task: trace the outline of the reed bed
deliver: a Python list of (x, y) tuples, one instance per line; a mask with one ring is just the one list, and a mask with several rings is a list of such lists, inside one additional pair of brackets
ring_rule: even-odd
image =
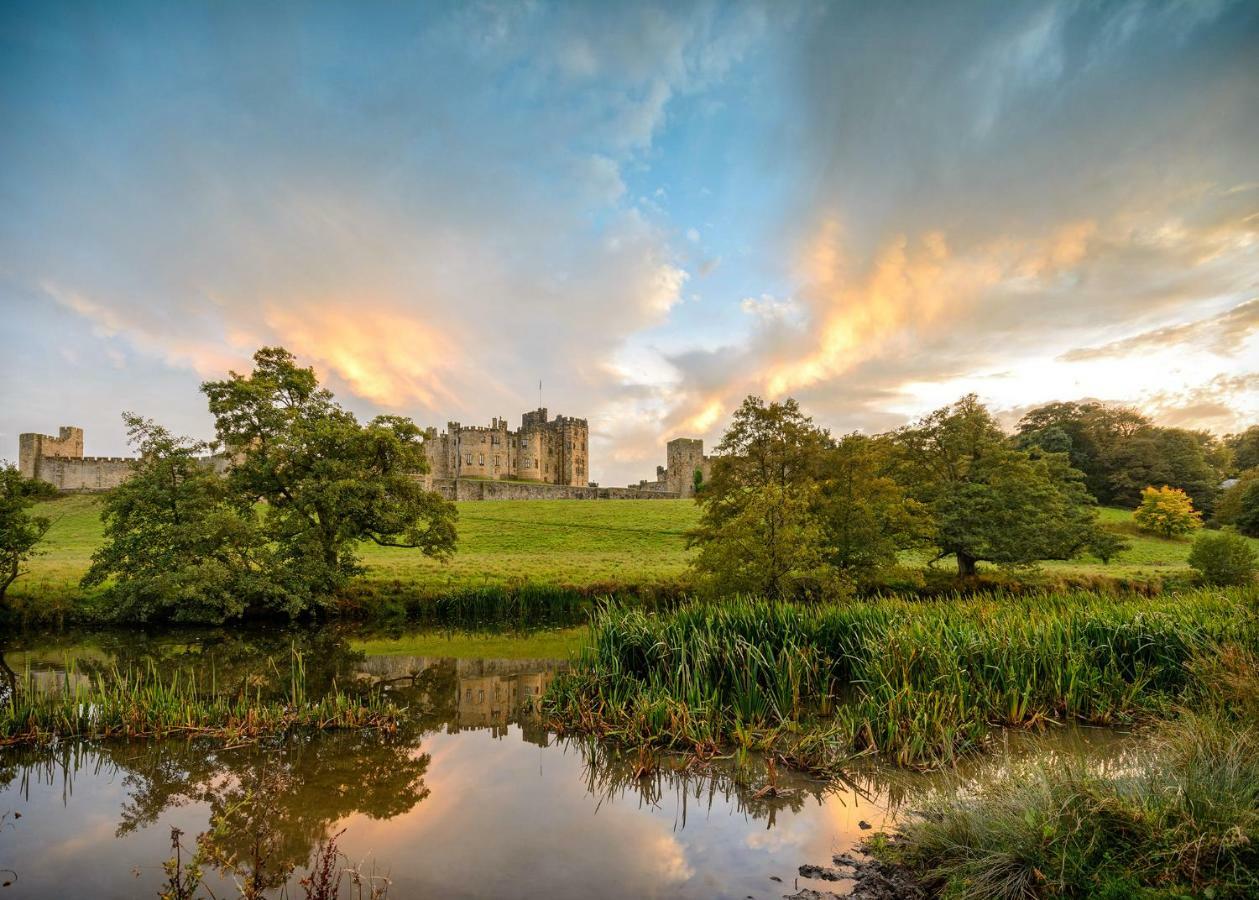
[(1259, 647), (1259, 620), (1254, 589), (1212, 589), (1149, 597), (1056, 592), (1029, 596), (1000, 593), (926, 601), (887, 599), (809, 606), (745, 599), (689, 605), (660, 615), (610, 605), (595, 615), (588, 647), (572, 672), (556, 680), (543, 706), (555, 726), (638, 743), (706, 752), (724, 744), (773, 751), (790, 764), (825, 771), (858, 753), (878, 753), (900, 765), (925, 768), (943, 765), (990, 742), (995, 727), (1036, 727), (1055, 722), (1126, 723), (1167, 711), (1183, 694), (1193, 677), (1186, 663), (1224, 643)]
[(300, 653), (293, 651), (287, 687), (282, 697), (264, 695), (262, 683), (229, 691), (220, 689), (213, 671), (203, 673), (186, 669), (165, 673), (152, 666), (83, 674), (73, 663), (51, 679), (41, 678), (29, 668), (19, 676), (16, 693), (0, 706), (0, 746), (49, 742), (66, 738), (156, 738), (177, 735), (218, 737), (231, 744), (251, 742), (261, 737), (299, 729), (394, 728), (402, 712), (375, 692), (356, 696), (336, 688), (318, 697), (307, 697), (304, 661)]
[(1220, 654), (1194, 663), (1195, 684), (1178, 716), (1155, 727), (1144, 753), (1119, 765), (1101, 765), (1046, 753), (998, 770), (997, 775), (962, 790), (941, 787), (918, 802), (912, 814), (904, 818), (892, 840), (876, 843), (880, 857), (907, 868), (935, 893), (978, 898), (1017, 898), (1037, 896), (1119, 897), (1259, 897), (1259, 655), (1228, 646)]

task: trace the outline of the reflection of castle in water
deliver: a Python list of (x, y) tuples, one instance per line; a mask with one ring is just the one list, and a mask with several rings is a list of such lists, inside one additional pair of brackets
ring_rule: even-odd
[(388, 683), (411, 699), (422, 699), (425, 711), (446, 726), (447, 732), (454, 733), (464, 729), (490, 729), (494, 737), (506, 736), (509, 725), (520, 724), (526, 741), (546, 744), (546, 734), (530, 713), (565, 663), (553, 660), (458, 659), (411, 656), (370, 656), (358, 666), (359, 672), (377, 681)]

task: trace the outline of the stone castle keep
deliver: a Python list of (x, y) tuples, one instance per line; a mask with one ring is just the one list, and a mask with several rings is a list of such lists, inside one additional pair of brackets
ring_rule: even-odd
[[(589, 433), (587, 420), (559, 415), (550, 420), (545, 407), (523, 413), (520, 428), (509, 430), (506, 419), (494, 418), (489, 426), (466, 426), (450, 421), (443, 433), (432, 427), (425, 431), (425, 449), (430, 471), (423, 477), (428, 487), (450, 500), (510, 499), (666, 499), (693, 497), (697, 471), (702, 482), (708, 479), (711, 459), (703, 454), (703, 441), (681, 437), (667, 443), (666, 466), (657, 466), (656, 479), (628, 487), (601, 487), (589, 482)], [(81, 428), (62, 426), (56, 437), (28, 432), (19, 436), (19, 469), (25, 477), (45, 481), (64, 491), (103, 491), (117, 486), (131, 476), (134, 458), (84, 456), (84, 433)], [(223, 472), (231, 462), (226, 455), (205, 458), (205, 463)]]
[(562, 416), (549, 421), (546, 407), (522, 414), (521, 428), (509, 431), (506, 419), (494, 418), (490, 426), (463, 426), (457, 422), (449, 422), (446, 431), (438, 434), (436, 427), (426, 430), (425, 448), (431, 476), (434, 480), (466, 477), (535, 482), (571, 486), (586, 486), (588, 482), (588, 427), (587, 420)]

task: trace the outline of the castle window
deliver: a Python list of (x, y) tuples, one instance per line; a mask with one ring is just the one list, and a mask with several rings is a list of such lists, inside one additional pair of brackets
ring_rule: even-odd
[(500, 457), (497, 453), (494, 456), (494, 466), (499, 468), (500, 464)]
[(479, 454), (479, 459), (478, 464), (483, 466), (485, 463), (485, 457), (484, 453)]
[(465, 461), (467, 465), (471, 465), (473, 461), (473, 455), (467, 452)]

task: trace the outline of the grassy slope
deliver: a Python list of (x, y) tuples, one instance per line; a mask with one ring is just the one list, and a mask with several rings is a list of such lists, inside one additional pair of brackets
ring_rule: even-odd
[[(698, 510), (692, 501), (651, 500), (647, 501), (488, 501), (459, 503), (459, 550), (451, 564), (441, 564), (413, 551), (364, 545), (361, 552), (371, 580), (385, 582), (399, 581), (436, 592), (448, 588), (532, 582), (571, 586), (666, 583), (683, 574), (689, 558), (683, 534), (697, 522)], [(48, 597), (72, 589), (89, 565), (92, 552), (101, 540), (98, 496), (70, 495), (39, 505), (36, 512), (54, 519), (43, 554), (31, 561), (29, 575), (16, 582), (9, 592), (16, 598), (32, 596)]]
[[(453, 562), (443, 565), (412, 551), (364, 545), (362, 553), (371, 581), (386, 585), (396, 580), (425, 591), (527, 582), (580, 587), (669, 583), (684, 574), (689, 557), (683, 534), (698, 520), (698, 509), (692, 501), (625, 501), (488, 501), (459, 503), (459, 550)], [(37, 511), (54, 519), (44, 554), (31, 562), (31, 574), (14, 584), (13, 597), (54, 596), (73, 588), (89, 564), (91, 553), (100, 541), (99, 496), (71, 495), (41, 504)], [(1133, 578), (1185, 572), (1190, 539), (1167, 540), (1136, 532), (1128, 510), (1102, 509), (1102, 522), (1125, 536), (1133, 546), (1107, 566), (1092, 558), (1042, 564), (1046, 572), (1105, 575)], [(925, 562), (928, 554), (908, 554), (907, 562)]]

